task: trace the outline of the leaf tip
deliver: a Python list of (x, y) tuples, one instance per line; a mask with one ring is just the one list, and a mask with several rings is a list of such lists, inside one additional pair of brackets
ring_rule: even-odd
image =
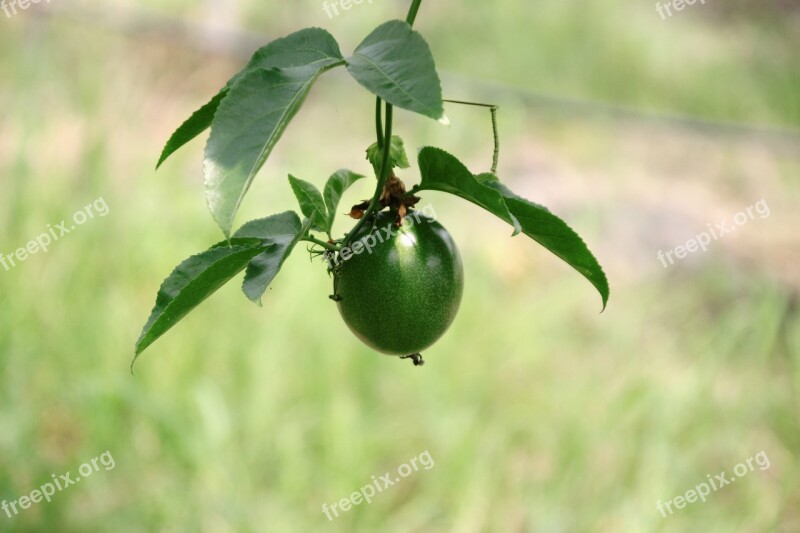
[(441, 118), (438, 119), (438, 122), (444, 126), (448, 127), (452, 124), (446, 114), (442, 114)]
[(608, 299), (609, 301), (610, 292), (606, 292), (606, 293), (601, 295), (603, 305), (600, 314), (605, 313), (603, 312), (607, 309)]
[[(250, 301), (258, 307), (263, 309), (263, 303), (262, 296), (260, 295), (255, 297), (250, 295), (245, 292), (245, 295), (248, 299)], [(244, 291), (244, 286), (243, 289)]]

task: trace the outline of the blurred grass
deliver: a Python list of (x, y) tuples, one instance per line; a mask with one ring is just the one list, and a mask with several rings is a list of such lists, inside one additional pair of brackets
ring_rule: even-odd
[[(107, 217), (92, 221), (12, 270), (0, 272), (0, 501), (15, 499), (109, 449), (117, 464), (10, 520), (0, 513), (0, 531), (646, 531), (794, 531), (798, 529), (798, 406), (800, 329), (791, 293), (769, 274), (768, 264), (744, 270), (722, 253), (711, 253), (696, 267), (624, 275), (626, 257), (611, 257), (592, 204), (568, 216), (608, 267), (613, 294), (605, 315), (590, 286), (531, 242), (507, 239), (508, 228), (472, 207), (434, 193), (428, 198), (463, 249), (467, 280), (463, 308), (449, 333), (427, 355), (424, 369), (371, 353), (346, 330), (328, 296), (331, 284), (322, 267), (300, 249), (287, 263), (261, 308), (250, 305), (231, 283), (143, 355), (132, 377), (128, 372), (132, 348), (162, 279), (182, 259), (219, 239), (200, 190), (202, 141), (195, 141), (156, 174), (152, 166), (170, 129), (226, 79), (236, 64), (144, 37), (124, 37), (98, 24), (36, 19), (28, 12), (0, 22), (0, 101), (4, 102), (0, 141), (0, 251), (7, 254), (101, 195), (112, 209)], [(431, 39), (441, 69), (543, 92), (757, 124), (798, 125), (796, 18), (720, 21), (698, 6), (664, 23), (646, 6), (592, 2), (577, 5), (504, 1), (466, 2), (464, 10), (431, 3), (423, 7), (419, 27)], [(293, 207), (286, 172), (319, 182), (338, 166), (369, 172), (361, 150), (372, 141), (371, 98), (336, 72), (317, 89), (254, 186), (238, 222)], [(582, 123), (540, 120), (512, 104), (500, 115), (508, 152), (501, 164), (516, 176), (524, 169), (522, 139), (534, 136), (553, 149), (582, 154), (581, 167), (621, 168), (611, 127), (599, 138)], [(328, 25), (350, 50), (371, 25), (405, 11), (403, 2), (363, 5), (329, 22), (316, 1), (302, 8), (236, 4), (243, 25), (273, 37), (306, 25)], [(397, 124), (411, 147), (431, 142), (464, 155), (475, 165), (488, 164), (486, 117), (458, 108), (447, 111), (456, 126), (447, 130), (401, 113)], [(663, 520), (654, 504), (671, 498), (764, 449), (773, 465)], [(437, 464), (329, 523), (320, 510), (427, 449)], [(208, 13), (192, 2), (149, 3), (151, 8), (195, 21)], [(783, 191), (796, 195), (797, 161), (780, 172), (793, 178)], [(370, 194), (364, 182), (349, 196), (354, 202)], [(448, 87), (448, 96), (458, 97), (470, 87)], [(608, 208), (602, 219), (628, 216)]]

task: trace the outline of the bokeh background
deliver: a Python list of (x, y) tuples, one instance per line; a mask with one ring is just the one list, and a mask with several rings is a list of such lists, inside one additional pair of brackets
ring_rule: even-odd
[[(329, 298), (331, 280), (300, 246), (288, 261), (259, 309), (231, 282), (143, 354), (131, 376), (132, 349), (163, 279), (177, 263), (220, 239), (201, 192), (203, 138), (195, 140), (155, 173), (154, 163), (171, 131), (225, 82), (259, 45), (305, 26), (326, 26), (348, 54), (377, 23), (404, 16), (408, 2), (373, 0), (329, 18), (319, 0), (283, 2), (173, 0), (90, 3), (50, 0), (0, 19), (0, 252), (7, 255), (101, 196), (110, 210), (9, 271), (0, 267), (0, 500), (14, 500), (108, 450), (116, 464), (11, 518), (0, 512), (0, 531), (404, 531), (748, 531), (800, 531), (800, 325), (798, 314), (800, 242), (800, 7), (795, 1), (707, 0), (661, 20), (654, 2), (527, 0), (423, 2), (416, 26), (432, 44), (447, 98), (500, 103), (501, 178), (520, 194), (550, 207), (582, 234), (608, 273), (613, 295), (604, 314), (594, 288), (553, 255), (473, 205), (436, 193), (424, 194), (461, 247), (467, 281), (461, 312), (447, 335), (427, 353), (425, 368), (372, 353), (347, 331)], [(363, 150), (373, 141), (373, 98), (338, 69), (320, 80), (251, 190), (237, 221), (297, 208), (285, 177), (289, 172), (318, 184), (341, 166), (369, 173)], [(453, 152), (479, 170), (492, 161), (489, 112), (449, 105), (450, 128), (398, 111), (396, 128), (411, 150), (430, 143)], [(330, 522), (320, 510), (427, 450), (436, 463)], [(670, 249), (763, 199), (771, 210), (667, 269), (657, 260), (657, 251)], [(655, 506), (763, 451), (771, 467), (755, 471), (664, 519)], [(369, 197), (372, 184), (363, 179), (346, 197), (344, 206)], [(411, 185), (419, 178), (413, 166), (401, 176)]]

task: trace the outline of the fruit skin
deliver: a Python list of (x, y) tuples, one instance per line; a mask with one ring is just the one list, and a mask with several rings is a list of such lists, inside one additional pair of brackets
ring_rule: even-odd
[[(375, 229), (368, 223), (353, 237), (351, 248), (356, 251), (358, 242), (375, 245), (346, 260), (340, 255), (334, 268), (334, 293), (341, 316), (354, 334), (374, 350), (389, 355), (403, 356), (421, 352), (436, 342), (449, 327), (457, 314), (463, 291), (463, 266), (460, 254), (450, 234), (434, 219), (418, 211), (410, 211), (399, 229), (394, 224), (397, 215), (389, 211), (378, 213)], [(397, 234), (386, 237), (389, 229)]]

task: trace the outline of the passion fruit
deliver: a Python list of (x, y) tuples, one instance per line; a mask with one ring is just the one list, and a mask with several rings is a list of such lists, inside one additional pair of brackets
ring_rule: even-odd
[(460, 254), (453, 239), (444, 227), (432, 217), (420, 211), (411, 210), (405, 216), (401, 225), (396, 227), (397, 214), (389, 211), (378, 213), (374, 222), (367, 221), (352, 239), (349, 249), (344, 249), (333, 259), (334, 297), (343, 320), (355, 335), (374, 350), (388, 355), (403, 356), (415, 355), (431, 346), (446, 332), (457, 314), (463, 291), (463, 266)]

